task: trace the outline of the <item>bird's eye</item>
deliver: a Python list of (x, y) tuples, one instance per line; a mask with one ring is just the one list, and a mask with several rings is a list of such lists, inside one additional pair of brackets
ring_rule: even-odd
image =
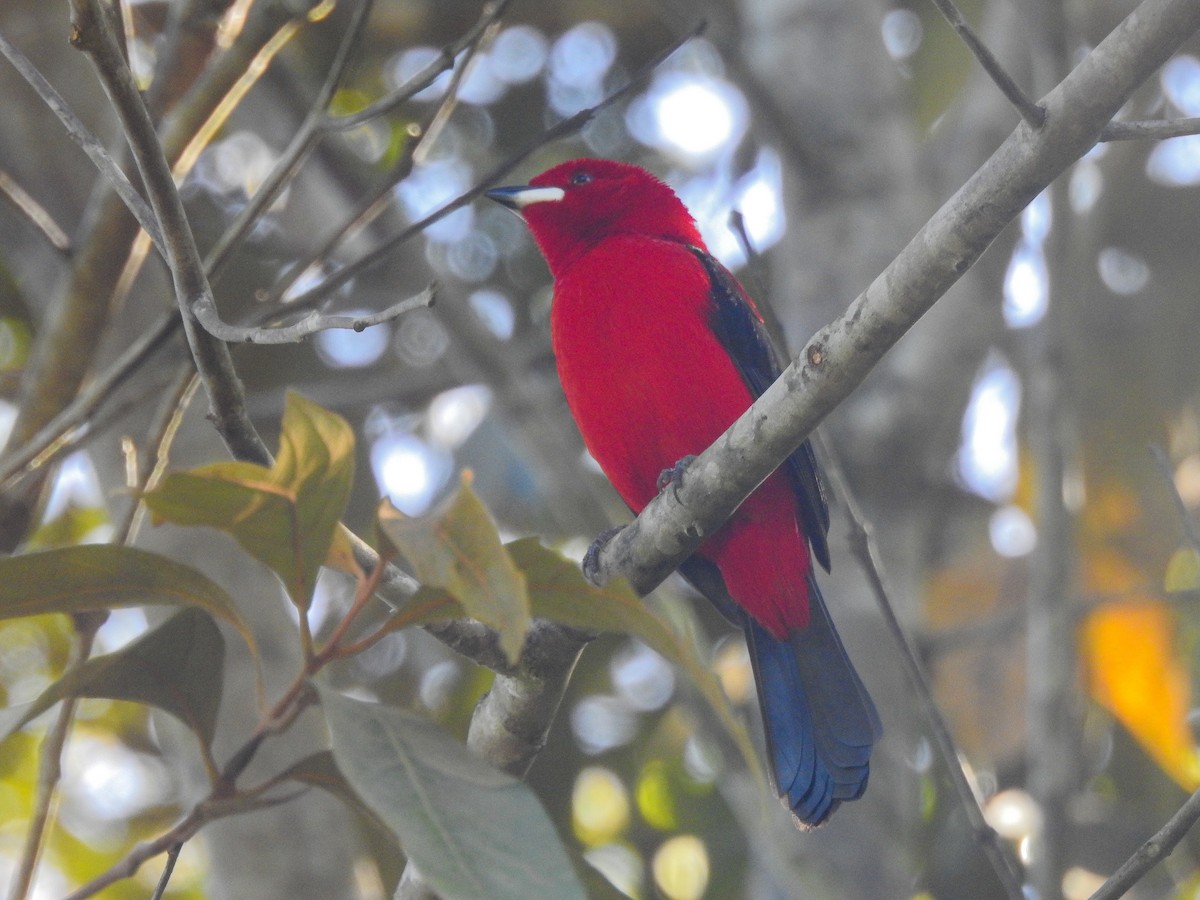
[(570, 177), (569, 182), (572, 185), (582, 185), (588, 183), (592, 180), (592, 175), (585, 171), (578, 171)]

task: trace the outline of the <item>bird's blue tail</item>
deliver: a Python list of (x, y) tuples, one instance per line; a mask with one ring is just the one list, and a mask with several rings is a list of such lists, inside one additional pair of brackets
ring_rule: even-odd
[(810, 827), (822, 824), (842, 801), (859, 798), (867, 786), (871, 750), (882, 731), (877, 711), (848, 656), (835, 629), (815, 580), (809, 575), (810, 622), (806, 628), (794, 631), (787, 640), (776, 639), (750, 616), (739, 609), (756, 678), (769, 758), (777, 791), (800, 824)]

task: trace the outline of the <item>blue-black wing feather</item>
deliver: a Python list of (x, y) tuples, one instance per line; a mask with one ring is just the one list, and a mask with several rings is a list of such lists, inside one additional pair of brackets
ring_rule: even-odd
[[(713, 306), (711, 327), (737, 368), (743, 380), (757, 399), (778, 377), (782, 370), (779, 356), (771, 342), (761, 317), (732, 274), (717, 260), (704, 250), (689, 247), (708, 275)], [(825, 482), (810, 443), (807, 439), (787, 460), (785, 470), (798, 500), (798, 513), (815, 558), (827, 572), (830, 567), (827, 539), (830, 520)]]

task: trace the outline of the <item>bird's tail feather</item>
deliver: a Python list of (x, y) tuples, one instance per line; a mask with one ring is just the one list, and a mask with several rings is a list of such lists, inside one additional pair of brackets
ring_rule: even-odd
[(776, 639), (749, 615), (742, 612), (742, 622), (757, 682), (768, 751), (776, 787), (795, 817), (804, 825), (815, 826), (825, 821), (841, 801), (859, 798), (867, 786), (871, 750), (882, 731), (877, 711), (843, 646), (814, 579), (809, 577), (810, 620), (807, 627), (793, 631), (786, 640)]

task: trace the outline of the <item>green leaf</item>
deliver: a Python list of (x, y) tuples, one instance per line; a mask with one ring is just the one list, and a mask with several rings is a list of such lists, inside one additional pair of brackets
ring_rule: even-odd
[(643, 602), (623, 579), (598, 587), (586, 580), (577, 566), (556, 553), (543, 547), (535, 537), (509, 543), (506, 548), (515, 563), (525, 574), (533, 614), (587, 630), (624, 632), (635, 636), (687, 673), (741, 752), (751, 772), (765, 783), (760, 763), (746, 729), (730, 704), (717, 678), (700, 658), (695, 648)]
[(511, 662), (517, 661), (530, 621), (529, 599), (524, 578), (502, 545), (497, 529), (484, 504), (469, 487), (469, 476), (464, 475), (463, 483), (456, 494), (430, 516), (410, 519), (385, 501), (379, 512), (380, 526), (384, 534), (412, 566), (417, 577), (424, 585), (442, 589), (458, 600), (466, 614), (499, 631), (501, 647)]
[(581, 899), (586, 896), (553, 826), (534, 794), (525, 784), (481, 761), (434, 723), (402, 710), (349, 699), (326, 687), (318, 686), (331, 733), (334, 758), (355, 792), (397, 833), (404, 851), (434, 891), (447, 900), (486, 898), (493, 900), (527, 900), (532, 897)]
[(222, 690), (224, 641), (213, 619), (201, 609), (189, 608), (172, 617), (159, 627), (114, 653), (90, 659), (48, 687), (32, 703), (25, 706), (20, 716), (0, 737), (5, 737), (67, 697), (103, 698), (143, 703), (170, 713), (182, 721), (208, 746), (213, 738)]
[(50, 613), (74, 613), (102, 609), (153, 605), (196, 606), (234, 626), (255, 654), (256, 647), (252, 633), (223, 589), (195, 569), (160, 555), (136, 548), (113, 545), (83, 545), (14, 556), (0, 559), (0, 620)]
[[(296, 394), (287, 394), (278, 456), (272, 469), (245, 462), (223, 462), (168, 474), (158, 487), (142, 497), (157, 518), (182, 525), (215, 527), (232, 535), (249, 554), (274, 571), (282, 579), (294, 603), (302, 609), (307, 608), (320, 566), (328, 559), (340, 519), (348, 502), (354, 475), (354, 437), (346, 421)], [(338, 559), (344, 557), (344, 548), (339, 548)]]

